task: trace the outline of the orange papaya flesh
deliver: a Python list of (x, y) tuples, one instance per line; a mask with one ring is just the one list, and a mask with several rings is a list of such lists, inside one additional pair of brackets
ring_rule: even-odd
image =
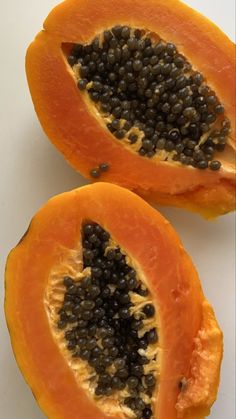
[[(87, 1), (67, 0), (52, 11), (44, 23), (44, 28), (29, 47), (26, 58), (26, 69), (29, 86), (37, 115), (48, 137), (63, 154), (69, 163), (91, 181), (103, 180), (124, 186), (153, 202), (184, 207), (196, 211), (209, 218), (235, 210), (235, 63), (234, 44), (211, 22), (195, 11), (179, 1), (150, 0), (144, 8), (140, 0), (130, 1), (105, 0), (99, 7), (91, 0)], [(120, 48), (104, 50), (104, 32), (119, 26), (131, 29), (131, 38), (122, 40)], [(110, 100), (118, 97), (118, 107), (127, 106), (121, 113), (100, 100), (93, 88), (94, 82), (100, 74)], [(137, 36), (150, 42), (154, 52), (151, 57), (132, 49), (135, 28)], [(118, 49), (118, 57), (124, 49), (130, 51), (129, 64), (120, 76), (118, 68), (128, 61), (114, 63), (112, 55)], [(95, 67), (102, 63), (96, 60), (102, 50), (111, 60), (107, 70)], [(148, 67), (150, 80), (142, 76), (142, 71), (129, 65)], [(164, 56), (155, 55), (155, 47), (164, 42)], [(167, 74), (151, 74), (159, 71), (155, 65), (164, 66)], [(193, 79), (200, 83), (197, 87), (198, 91), (192, 92)], [(122, 38), (119, 34), (115, 37), (113, 29), (113, 46)], [(186, 86), (178, 90), (175, 77)], [(170, 77), (168, 65), (179, 75)], [(114, 119), (118, 120), (119, 129), (110, 126)], [(88, 63), (92, 66), (89, 74), (83, 72)], [(173, 94), (178, 96), (178, 102), (173, 105)], [(85, 82), (81, 90), (77, 87), (87, 78), (89, 83)], [(150, 99), (155, 102), (150, 115)], [(94, 47), (93, 56), (89, 46), (91, 42)], [(179, 97), (189, 91), (188, 97)], [(135, 99), (139, 106), (133, 109)], [(165, 127), (160, 129), (160, 123), (164, 122)], [(188, 149), (189, 139), (193, 148)], [(107, 170), (99, 170), (102, 164)], [(126, 132), (122, 132), (126, 122)], [(142, 62), (137, 64), (135, 57)], [(127, 91), (131, 84), (131, 93)]]
[[(6, 290), (5, 311), (13, 348), (18, 363), (40, 406), (49, 418), (58, 419), (92, 418), (101, 419), (119, 419), (152, 417), (156, 419), (204, 419), (208, 414), (217, 394), (222, 353), (222, 335), (211, 306), (204, 297), (196, 270), (170, 223), (138, 196), (127, 190), (113, 184), (95, 183), (54, 197), (35, 215), (25, 236), (9, 255), (6, 268)], [(108, 374), (114, 385), (114, 376), (119, 377), (124, 386), (119, 389), (110, 386), (104, 373)], [(97, 364), (99, 352), (100, 359), (111, 358), (105, 368)], [(104, 340), (101, 329), (113, 329), (108, 340)], [(116, 369), (120, 359), (125, 372), (120, 377)], [(103, 319), (96, 319), (102, 304)], [(125, 299), (121, 308), (117, 302), (122, 295)], [(96, 339), (97, 353), (92, 352), (95, 347), (91, 339)], [(137, 374), (137, 363), (140, 358), (145, 359), (144, 363), (139, 364)], [(140, 340), (146, 344), (140, 351)], [(95, 323), (95, 332), (90, 332)], [(89, 349), (89, 354), (80, 351)]]

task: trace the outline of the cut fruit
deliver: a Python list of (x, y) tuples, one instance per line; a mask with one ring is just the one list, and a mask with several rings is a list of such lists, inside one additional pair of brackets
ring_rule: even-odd
[(172, 227), (163, 217), (139, 197), (127, 190), (111, 184), (97, 183), (58, 196), (50, 200), (34, 217), (26, 234), (9, 256), (6, 269), (6, 316), (16, 359), (40, 406), (50, 419), (109, 419), (145, 419), (149, 418), (158, 419), (204, 419), (208, 414), (217, 394), (222, 353), (222, 335), (211, 307), (204, 297), (196, 271)]
[(231, 211), (235, 208), (235, 70), (234, 45), (215, 25), (179, 1), (150, 0), (144, 7), (140, 0), (128, 1), (104, 0), (98, 9), (95, 1), (67, 0), (52, 11), (46, 21), (43, 30), (28, 49), (26, 60), (27, 77), (35, 108), (46, 134), (72, 165), (90, 180), (100, 179), (124, 186), (153, 202), (184, 207), (196, 211), (209, 218)]

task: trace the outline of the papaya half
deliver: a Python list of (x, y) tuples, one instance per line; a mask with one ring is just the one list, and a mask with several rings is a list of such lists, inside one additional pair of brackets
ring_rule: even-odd
[(41, 408), (50, 419), (204, 419), (208, 414), (217, 394), (222, 353), (222, 335), (211, 306), (204, 297), (196, 270), (169, 222), (137, 195), (121, 187), (107, 183), (96, 183), (54, 197), (35, 215), (25, 235), (9, 255), (6, 268), (6, 290), (5, 311), (13, 348), (17, 361)]
[(210, 21), (183, 3), (177, 0), (150, 0), (144, 4), (141, 0), (104, 0), (98, 4), (95, 0), (66, 0), (50, 13), (44, 24), (44, 28), (29, 47), (26, 58), (26, 67), (28, 82), (37, 115), (47, 136), (73, 167), (91, 181), (102, 180), (124, 186), (152, 202), (183, 207), (196, 211), (209, 218), (232, 211), (235, 207), (235, 45)]

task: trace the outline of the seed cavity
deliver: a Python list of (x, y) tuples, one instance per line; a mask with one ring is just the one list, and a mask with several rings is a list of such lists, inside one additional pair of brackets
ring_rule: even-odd
[[(230, 131), (230, 122), (225, 116), (224, 107), (220, 102), (213, 90), (209, 87), (203, 75), (194, 69), (173, 43), (167, 42), (150, 32), (125, 26), (117, 25), (105, 31), (86, 45), (78, 44), (73, 45), (67, 58), (68, 62), (73, 69), (79, 89), (88, 95), (105, 121), (108, 130), (113, 134), (114, 138), (141, 156), (193, 167), (199, 169), (209, 169), (216, 171), (220, 169), (222, 163), (214, 157), (216, 153), (224, 151)], [(99, 170), (95, 167), (91, 172), (91, 176), (99, 178)]]
[(135, 268), (129, 256), (114, 241), (108, 232), (98, 224), (91, 222), (84, 222), (82, 229), (82, 265), (78, 274), (74, 269), (70, 274), (57, 277), (57, 287), (61, 287), (62, 293), (55, 313), (54, 326), (60, 335), (68, 358), (71, 365), (83, 365), (85, 387), (91, 394), (104, 412), (110, 412), (111, 406), (118, 413), (123, 412), (127, 417), (139, 419), (153, 418), (154, 414), (156, 395), (158, 388), (158, 376), (159, 372), (158, 355), (159, 343), (157, 322), (157, 310), (151, 293)]

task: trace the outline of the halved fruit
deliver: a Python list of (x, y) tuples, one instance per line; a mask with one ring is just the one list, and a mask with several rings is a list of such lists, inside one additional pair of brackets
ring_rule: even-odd
[(149, 419), (202, 419), (210, 413), (210, 408), (216, 397), (219, 381), (219, 373), (222, 354), (222, 335), (211, 307), (204, 297), (196, 270), (172, 227), (163, 217), (139, 197), (127, 190), (111, 184), (97, 183), (54, 197), (35, 215), (26, 234), (9, 256), (6, 269), (6, 316), (16, 359), (40, 406), (50, 419)]
[(179, 1), (151, 0), (144, 4), (141, 0), (104, 0), (99, 6), (92, 0), (67, 0), (54, 9), (45, 21), (44, 28), (29, 47), (26, 59), (27, 78), (35, 108), (43, 128), (50, 139), (72, 165), (90, 180), (100, 179), (124, 186), (153, 202), (181, 206), (199, 212), (208, 218), (231, 211), (235, 208), (235, 63), (234, 44), (210, 21)]

